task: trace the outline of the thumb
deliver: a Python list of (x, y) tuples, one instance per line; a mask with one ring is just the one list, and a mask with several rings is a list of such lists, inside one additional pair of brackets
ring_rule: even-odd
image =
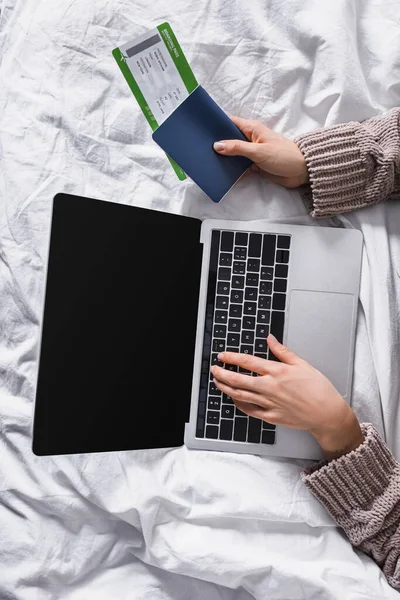
[(262, 153), (261, 144), (246, 141), (238, 140), (225, 140), (215, 142), (213, 146), (215, 151), (216, 151), (220, 154), (230, 156), (235, 156), (240, 155), (248, 158), (254, 162), (260, 161)]
[(281, 362), (286, 364), (293, 365), (297, 364), (302, 361), (299, 357), (282, 344), (271, 334), (270, 334), (267, 339), (268, 346), (273, 353)]

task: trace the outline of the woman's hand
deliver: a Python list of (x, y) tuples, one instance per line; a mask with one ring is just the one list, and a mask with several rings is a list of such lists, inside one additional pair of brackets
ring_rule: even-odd
[(253, 169), (263, 171), (269, 180), (288, 188), (295, 188), (308, 182), (308, 172), (304, 157), (296, 143), (273, 131), (258, 121), (231, 116), (230, 118), (246, 137), (250, 141), (234, 140), (217, 141), (214, 145), (214, 149), (220, 154), (230, 156), (240, 155), (248, 158), (254, 162)]
[(245, 369), (258, 373), (258, 377), (232, 372), (217, 366), (211, 368), (217, 387), (224, 393), (230, 395), (239, 409), (249, 415), (271, 423), (297, 429), (308, 430), (318, 441), (329, 458), (334, 458), (358, 447), (363, 441), (362, 433), (357, 419), (350, 407), (328, 379), (309, 364), (290, 351), (270, 335), (267, 340), (270, 349), (281, 362), (270, 361), (249, 355), (225, 352), (218, 356), (222, 362), (237, 365)]

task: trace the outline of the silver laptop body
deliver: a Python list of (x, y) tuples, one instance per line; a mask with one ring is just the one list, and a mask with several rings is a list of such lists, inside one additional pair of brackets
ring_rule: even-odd
[[(205, 399), (204, 432), (207, 426), (209, 397), (200, 396), (201, 378), (204, 374), (204, 351), (206, 311), (212, 234), (213, 230), (253, 233), (290, 236), (290, 243), (284, 316), (283, 343), (327, 376), (347, 401), (350, 402), (352, 378), (354, 346), (362, 251), (362, 234), (358, 230), (313, 226), (217, 220), (206, 220), (202, 222), (201, 235), (203, 254), (190, 415), (185, 431), (185, 444), (190, 448), (244, 453), (282, 457), (317, 459), (322, 457), (321, 449), (308, 432), (277, 426), (273, 443), (251, 443), (247, 441), (224, 440), (196, 436), (200, 405)], [(222, 420), (222, 403), (219, 410), (212, 406), (212, 418)], [(236, 249), (232, 249), (233, 262)], [(247, 271), (242, 275), (247, 278)], [(211, 430), (216, 431), (214, 424)]]

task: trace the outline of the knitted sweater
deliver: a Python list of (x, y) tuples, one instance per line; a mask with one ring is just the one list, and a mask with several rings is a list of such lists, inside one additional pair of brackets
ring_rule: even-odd
[[(400, 466), (373, 426), (369, 424), (361, 424), (365, 441), (355, 450), (330, 462), (325, 461), (305, 471), (302, 476), (304, 482), (342, 528), (353, 545), (373, 558), (382, 569), (391, 585), (400, 589)], [(303, 188), (302, 193), (314, 217), (325, 217), (371, 205), (387, 198), (400, 196), (400, 107), (383, 116), (370, 119), (362, 123), (348, 123), (310, 133), (300, 137), (296, 141), (306, 159), (309, 174), (310, 186)]]
[(306, 160), (309, 175), (310, 185), (300, 190), (313, 217), (327, 217), (371, 205), (392, 197), (400, 197), (400, 108), (396, 108), (380, 117), (374, 117), (361, 123), (351, 122), (311, 132), (295, 139)]

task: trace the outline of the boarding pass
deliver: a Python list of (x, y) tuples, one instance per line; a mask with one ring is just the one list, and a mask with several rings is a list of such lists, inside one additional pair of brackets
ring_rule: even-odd
[[(138, 103), (153, 131), (181, 104), (198, 85), (197, 81), (169, 24), (165, 22), (156, 28), (113, 50), (113, 55)], [(180, 180), (186, 178), (184, 171), (171, 159), (169, 159)]]

